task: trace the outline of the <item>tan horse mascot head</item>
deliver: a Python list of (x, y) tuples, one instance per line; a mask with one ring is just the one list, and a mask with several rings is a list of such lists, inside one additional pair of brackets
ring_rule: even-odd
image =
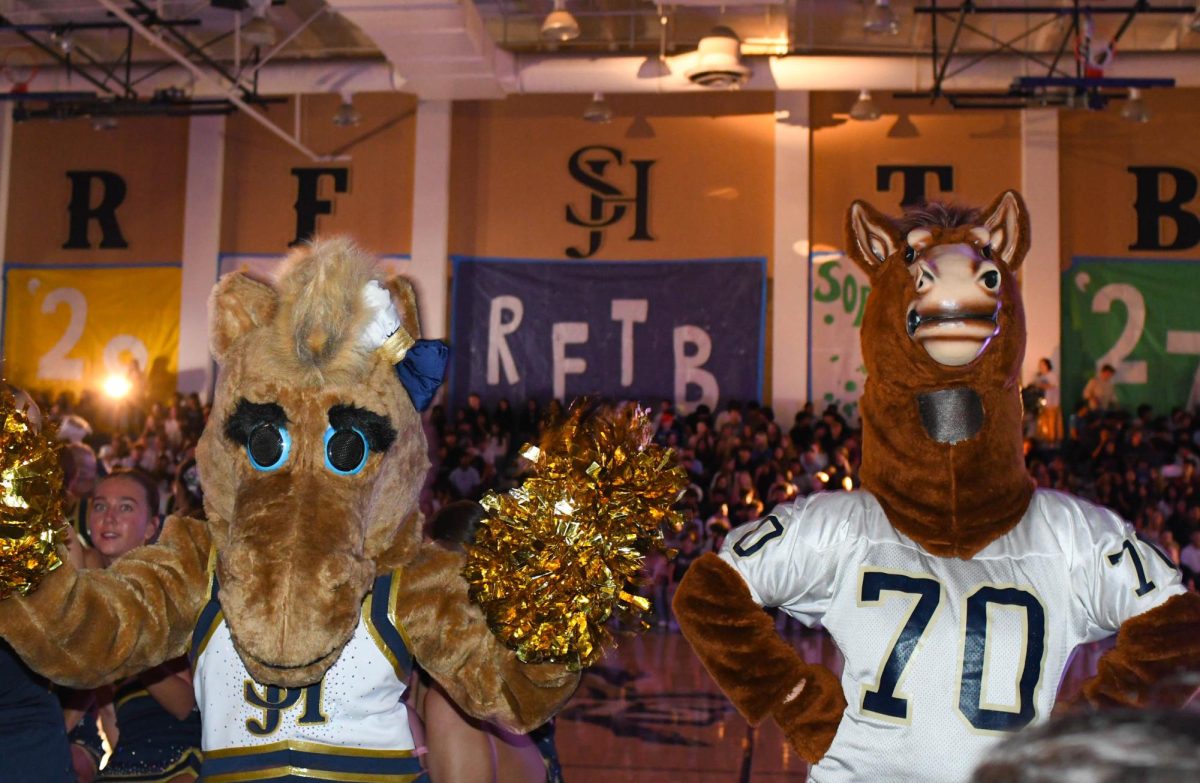
[(412, 287), (402, 280), (376, 281), (374, 260), (344, 240), (334, 239), (295, 251), (275, 285), (238, 272), (222, 279), (211, 299), (211, 350), (221, 366), (210, 420), (196, 452), (205, 488), (205, 505), (219, 558), (216, 567), (223, 609), (234, 643), (249, 673), (257, 680), (291, 687), (315, 682), (333, 665), (357, 624), (363, 599), (376, 575), (376, 561), (385, 550), (397, 560), (420, 541), (419, 492), (430, 462), (419, 415), (393, 367), (393, 361), (371, 335), (383, 313), (400, 322), (393, 336), (402, 351), (419, 333)]

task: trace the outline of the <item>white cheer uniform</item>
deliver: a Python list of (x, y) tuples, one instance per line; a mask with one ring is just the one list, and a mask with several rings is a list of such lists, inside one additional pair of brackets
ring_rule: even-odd
[(397, 573), (380, 576), (365, 599), (359, 623), (340, 656), (320, 682), (306, 688), (285, 689), (257, 684), (249, 675), (235, 649), (217, 599), (218, 588), (214, 576), (209, 601), (198, 619), (191, 650), (196, 698), (202, 715), (204, 760), (200, 778), (207, 783), (264, 780), (309, 783), (316, 781), (367, 781), (385, 783), (408, 783), (425, 780), (416, 755), (406, 708), (402, 700), (412, 660), (395, 615)]
[(1049, 719), (1061, 679), (1076, 645), (1112, 635), (1124, 621), (1184, 592), (1179, 574), (1158, 551), (1135, 538), (1132, 528), (1110, 511), (1067, 494), (1037, 490), (1020, 524), (969, 560), (933, 556), (891, 525), (877, 500), (866, 491), (816, 494), (730, 532), (720, 554), (745, 580), (756, 603), (779, 608), (809, 626), (822, 623), (846, 658), (841, 682), (848, 705), (830, 750), (809, 773), (815, 783), (850, 781), (967, 781), (987, 748), (1022, 727)]

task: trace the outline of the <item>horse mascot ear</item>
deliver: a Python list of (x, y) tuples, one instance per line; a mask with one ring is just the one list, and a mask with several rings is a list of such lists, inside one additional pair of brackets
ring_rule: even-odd
[(846, 253), (869, 277), (873, 278), (885, 262), (897, 254), (904, 245), (904, 241), (890, 219), (882, 214), (867, 202), (856, 199), (852, 204), (848, 213), (846, 231)]
[(210, 296), (210, 351), (218, 364), (223, 364), (230, 348), (238, 339), (256, 329), (263, 327), (273, 319), (279, 302), (278, 293), (272, 286), (243, 272), (236, 272), (223, 278)]
[[(894, 221), (864, 201), (856, 199), (848, 210), (845, 230), (847, 255), (872, 279), (888, 259), (907, 252), (910, 246), (907, 237), (901, 234)], [(1008, 190), (998, 195), (987, 208), (981, 211), (982, 218), (978, 230), (984, 233), (995, 257), (1004, 262), (1014, 273), (1024, 260), (1030, 246), (1030, 231), (1028, 213), (1022, 198), (1017, 191)]]
[(989, 241), (993, 254), (1005, 263), (1011, 271), (1016, 271), (1022, 263), (1030, 247), (1030, 230), (1028, 213), (1022, 198), (1017, 191), (1009, 190), (999, 195), (983, 212), (983, 226), (989, 233)]

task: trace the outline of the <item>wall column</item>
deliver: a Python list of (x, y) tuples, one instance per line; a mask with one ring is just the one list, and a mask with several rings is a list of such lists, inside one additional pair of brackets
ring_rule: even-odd
[(775, 127), (774, 218), (773, 274), (770, 288), (771, 304), (770, 382), (771, 402), (777, 421), (785, 432), (790, 429), (793, 418), (809, 397), (808, 383), (810, 206), (811, 130), (809, 123), (809, 93), (805, 91), (780, 91), (775, 94), (777, 122)]
[(3, 271), (7, 258), (7, 223), (9, 200), (13, 129), (12, 112), (12, 101), (0, 102), (0, 302), (4, 301), (5, 292)]
[(1038, 360), (1043, 357), (1050, 357), (1061, 384), (1061, 328), (1060, 269), (1061, 261), (1059, 185), (1059, 146), (1058, 113), (1056, 109), (1033, 109), (1022, 112), (1022, 193), (1030, 213), (1032, 246), (1021, 268), (1023, 300), (1028, 333), (1025, 357), (1022, 372), (1022, 385), (1029, 383), (1036, 373)]
[(420, 100), (417, 106), (414, 182), (411, 277), (416, 291), (423, 338), (443, 339), (448, 337), (449, 325), (448, 285), (449, 271), (448, 253), (452, 103), (446, 100)]
[(219, 262), (225, 143), (225, 118), (221, 116), (196, 116), (189, 120), (188, 154), (182, 264), (182, 295), (180, 318), (178, 390), (185, 393), (198, 392), (206, 398), (213, 383), (213, 365), (208, 348), (208, 323), (207, 306), (209, 295), (216, 281)]

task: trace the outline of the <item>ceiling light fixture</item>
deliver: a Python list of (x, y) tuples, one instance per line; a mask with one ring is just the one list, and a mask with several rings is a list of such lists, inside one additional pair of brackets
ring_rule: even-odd
[(73, 50), (74, 44), (74, 36), (70, 29), (65, 28), (51, 33), (51, 38), (59, 52), (64, 56), (70, 56)]
[(582, 118), (587, 121), (600, 124), (612, 122), (613, 114), (612, 108), (601, 92), (595, 92), (591, 100), (583, 112)]
[(356, 126), (360, 123), (362, 118), (360, 114), (353, 104), (353, 95), (347, 92), (342, 94), (342, 101), (332, 118), (333, 124), (339, 127), (352, 127)]
[(693, 83), (701, 86), (718, 89), (730, 89), (738, 87), (748, 79), (751, 70), (741, 63), (739, 36), (730, 27), (717, 26), (706, 36), (699, 41), (694, 65), (686, 71), (685, 76)]
[(256, 4), (252, 4), (253, 12), (253, 18), (241, 28), (240, 33), (241, 39), (249, 46), (253, 47), (268, 48), (275, 45), (277, 38), (277, 32), (266, 16), (269, 1)]
[(861, 90), (849, 113), (850, 118), (859, 121), (873, 121), (879, 119), (881, 115), (879, 108), (874, 102), (868, 90)]
[(899, 21), (895, 13), (890, 6), (890, 0), (874, 0), (864, 19), (863, 28), (867, 33), (878, 34), (897, 35), (899, 31)]
[(1130, 88), (1129, 92), (1129, 96), (1126, 102), (1122, 107), (1120, 114), (1123, 118), (1132, 122), (1141, 123), (1145, 123), (1150, 120), (1151, 115), (1142, 97), (1142, 91), (1138, 88)]
[(565, 0), (554, 0), (553, 10), (547, 15), (541, 27), (540, 33), (542, 38), (550, 41), (561, 42), (569, 41), (579, 37), (580, 33), (579, 23), (571, 13), (565, 9)]

